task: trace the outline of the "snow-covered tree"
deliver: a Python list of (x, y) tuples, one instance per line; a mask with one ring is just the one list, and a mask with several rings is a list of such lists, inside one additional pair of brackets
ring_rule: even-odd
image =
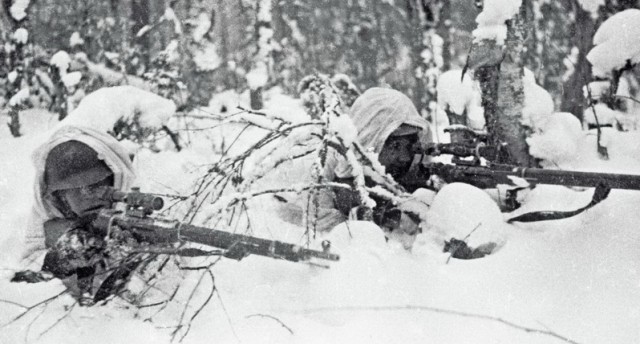
[(20, 136), (20, 122), (19, 111), (28, 105), (30, 94), (30, 85), (31, 79), (35, 72), (33, 62), (33, 48), (29, 43), (29, 33), (24, 24), (30, 2), (26, 0), (3, 1), (3, 10), (6, 13), (10, 23), (10, 31), (2, 33), (4, 37), (0, 37), (0, 41), (4, 41), (3, 45), (0, 49), (0, 55), (7, 77), (5, 87), (5, 99), (8, 106), (9, 118), (8, 126), (12, 135), (16, 137)]
[(496, 146), (506, 145), (510, 162), (523, 166), (534, 166), (535, 162), (529, 153), (525, 139), (528, 134), (522, 124), (522, 113), (525, 98), (523, 81), (524, 69), (524, 58), (523, 54), (525, 34), (524, 22), (525, 16), (525, 6), (522, 1), (500, 0), (488, 0), (483, 3), (482, 11), (477, 18), (478, 27), (474, 32), (475, 39), (468, 61), (468, 68), (475, 70), (475, 76), (480, 82), (483, 94), (482, 101), (490, 143)]
[(275, 48), (275, 42), (273, 41), (272, 16), (272, 0), (261, 0), (256, 3), (255, 38), (256, 48), (250, 70), (246, 75), (247, 83), (249, 87), (251, 96), (251, 108), (260, 110), (263, 106), (262, 91), (267, 86), (273, 65), (273, 60), (272, 53)]

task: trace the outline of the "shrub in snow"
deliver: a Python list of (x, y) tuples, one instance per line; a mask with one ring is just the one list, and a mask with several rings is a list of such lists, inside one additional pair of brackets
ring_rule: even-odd
[(581, 140), (585, 135), (580, 122), (574, 115), (564, 112), (559, 112), (551, 115), (539, 132), (533, 133), (527, 140), (530, 154), (535, 157), (543, 160), (552, 165), (557, 164), (575, 159)]
[(594, 47), (587, 56), (588, 61), (593, 65), (593, 73), (597, 76), (605, 76), (609, 74), (614, 70), (620, 70), (628, 64), (626, 63), (635, 64), (640, 62), (640, 24), (640, 9), (628, 9), (612, 16), (605, 21), (598, 29), (593, 39)]
[(9, 12), (13, 18), (17, 21), (21, 21), (22, 20), (26, 17), (27, 13), (26, 12), (28, 7), (30, 3), (30, 0), (14, 0), (10, 7), (9, 8)]
[(598, 16), (599, 7), (605, 5), (605, 0), (578, 0), (578, 2), (583, 9), (591, 14), (592, 18), (596, 19)]
[(19, 107), (26, 103), (29, 99), (29, 97), (30, 93), (29, 88), (23, 88), (10, 98), (8, 105), (14, 107)]
[(554, 103), (550, 94), (543, 88), (537, 84), (534, 75), (529, 69), (525, 68), (523, 82), (525, 98), (524, 107), (522, 111), (522, 123), (530, 128), (534, 131), (541, 131), (549, 117), (554, 111)]
[(70, 37), (69, 42), (70, 47), (74, 47), (79, 46), (84, 44), (84, 39), (80, 36), (79, 32), (75, 31), (74, 31)]
[(15, 42), (19, 44), (26, 44), (28, 40), (29, 35), (27, 30), (23, 28), (19, 28), (14, 32), (13, 37), (12, 37)]
[(50, 60), (50, 65), (55, 66), (58, 70), (58, 72), (61, 76), (67, 73), (68, 70), (71, 62), (71, 58), (67, 52), (63, 50), (60, 50), (53, 55)]
[(506, 242), (509, 225), (504, 221), (503, 216), (496, 202), (484, 191), (468, 184), (460, 183), (453, 183), (447, 185), (436, 194), (427, 216), (427, 230), (425, 234), (437, 242), (439, 247), (444, 247), (444, 242), (453, 238), (466, 241), (469, 246), (476, 247), (484, 244), (495, 243), (499, 248)]
[(462, 79), (462, 70), (449, 70), (441, 75), (437, 83), (438, 105), (440, 109), (447, 112), (447, 116), (459, 116), (458, 122), (452, 122), (450, 117), (448, 121), (444, 121), (438, 118), (434, 119), (440, 124), (462, 124), (464, 123), (471, 128), (480, 130), (484, 128), (485, 122), (484, 115), (484, 111), (481, 105), (481, 97), (480, 88), (477, 82), (471, 78), (470, 73), (465, 73), (464, 79)]
[(154, 135), (169, 119), (175, 113), (176, 107), (172, 101), (150, 92), (131, 86), (115, 86), (117, 87), (102, 88), (84, 97), (76, 109), (68, 115), (61, 125), (68, 124), (72, 125), (87, 126), (104, 132), (108, 132), (120, 140), (127, 139), (146, 146), (153, 145)]
[(65, 86), (69, 90), (73, 88), (79, 83), (81, 78), (82, 78), (82, 74), (83, 73), (75, 71), (77, 72), (73, 72), (63, 75), (61, 79)]
[(357, 87), (347, 75), (343, 74), (336, 74), (331, 77), (331, 81), (335, 84), (336, 87), (339, 92), (341, 99), (346, 107), (350, 107), (354, 103), (356, 99), (361, 93)]

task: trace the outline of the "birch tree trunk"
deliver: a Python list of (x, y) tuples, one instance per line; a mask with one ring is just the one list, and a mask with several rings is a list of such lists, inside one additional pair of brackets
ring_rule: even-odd
[[(523, 80), (525, 28), (524, 24), (525, 10), (524, 2), (520, 9), (520, 13), (507, 22), (507, 35), (504, 51), (504, 58), (501, 64), (484, 66), (476, 69), (476, 77), (480, 81), (482, 90), (482, 104), (485, 110), (485, 116), (489, 140), (489, 144), (497, 146), (504, 145), (507, 154), (499, 157), (497, 162), (515, 164), (528, 167), (536, 166), (535, 160), (529, 153), (529, 148), (526, 142), (527, 131), (521, 123), (522, 113), (524, 106), (524, 93)], [(486, 51), (496, 51), (491, 48)]]

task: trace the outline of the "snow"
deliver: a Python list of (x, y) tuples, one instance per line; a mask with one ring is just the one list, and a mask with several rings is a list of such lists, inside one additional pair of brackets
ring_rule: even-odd
[[(171, 7), (166, 7), (163, 16), (161, 17), (161, 21), (164, 20), (168, 21), (173, 22), (174, 26), (174, 30), (175, 34), (179, 35), (182, 34), (182, 28), (180, 20), (177, 17), (174, 11)], [(142, 35), (139, 31), (138, 33), (138, 37)]]
[(596, 125), (596, 124), (605, 125), (614, 125), (616, 122), (618, 117), (625, 115), (618, 111), (610, 109), (607, 105), (602, 103), (598, 103), (593, 106), (586, 109), (583, 115), (583, 122), (587, 124), (591, 124)]
[(564, 112), (558, 112), (549, 116), (542, 126), (527, 139), (531, 155), (537, 158), (542, 159), (549, 163), (556, 164), (563, 162), (573, 161), (577, 156), (578, 149), (582, 143), (586, 133), (582, 131), (582, 127), (580, 122), (574, 115)]
[(349, 116), (345, 114), (337, 117), (333, 112), (329, 121), (329, 130), (341, 139), (345, 146), (348, 147), (357, 139), (358, 134), (357, 129)]
[(210, 30), (211, 26), (211, 20), (210, 16), (206, 13), (200, 13), (196, 20), (196, 26), (192, 33), (193, 40), (196, 42), (200, 42), (203, 38), (206, 33)]
[(86, 96), (75, 110), (69, 114), (61, 124), (69, 124), (89, 126), (105, 132), (112, 131), (115, 123), (119, 120), (138, 122), (144, 128), (152, 128), (159, 129), (175, 113), (176, 107), (173, 102), (150, 92), (142, 90), (132, 86), (115, 86), (117, 87), (102, 88)]
[(9, 106), (17, 106), (23, 104), (27, 99), (28, 101), (30, 93), (29, 88), (25, 87), (26, 88), (23, 88), (10, 98), (9, 102)]
[(22, 44), (26, 44), (28, 40), (29, 33), (28, 33), (27, 29), (23, 28), (18, 28), (13, 34), (13, 38), (17, 43)]
[(268, 80), (268, 71), (267, 66), (263, 61), (259, 61), (246, 75), (247, 82), (250, 88), (255, 90), (266, 85)]
[(113, 62), (115, 62), (120, 58), (120, 54), (115, 52), (113, 52), (105, 51), (104, 54), (107, 59)]
[(534, 75), (529, 69), (525, 68), (524, 73), (523, 84), (525, 97), (524, 106), (522, 113), (522, 123), (535, 131), (539, 131), (545, 124), (548, 119), (552, 114), (554, 110), (554, 104), (553, 99), (549, 93), (543, 88), (537, 84)]
[[(636, 343), (640, 318), (638, 251), (640, 214), (636, 211), (640, 198), (639, 192), (615, 190), (602, 203), (575, 217), (566, 220), (508, 225), (494, 202), (484, 192), (463, 184), (450, 184), (435, 195), (420, 195), (432, 204), (426, 216), (428, 229), (418, 237), (411, 252), (392, 242), (387, 244), (378, 226), (367, 222), (348, 222), (311, 241), (316, 249), (323, 239), (331, 240), (332, 251), (342, 257), (327, 268), (251, 256), (239, 262), (223, 258), (211, 267), (217, 292), (193, 321), (183, 343), (191, 344), (210, 343), (212, 338), (221, 343), (425, 343), (562, 343), (556, 338), (539, 333), (527, 332), (487, 317), (492, 317), (535, 329), (550, 330), (580, 343)], [(172, 294), (174, 284), (183, 286), (166, 305), (139, 309), (119, 299), (91, 307), (72, 306), (75, 301), (66, 295), (1, 329), (0, 342), (65, 343), (69, 344), (138, 342), (169, 343), (183, 311), (187, 322), (207, 298), (213, 281), (205, 273), (199, 289), (189, 298), (203, 271), (184, 271), (169, 264), (158, 279), (157, 299), (144, 300), (162, 302)], [(0, 299), (30, 305), (59, 293), (65, 287), (58, 280), (37, 284), (9, 283), (22, 244), (20, 238), (28, 208), (34, 172), (28, 157), (45, 137), (48, 115), (38, 125), (25, 121), (30, 127), (20, 139), (0, 134), (0, 228), (12, 229), (0, 231)], [(640, 134), (608, 131), (610, 160), (599, 160), (595, 151), (595, 136), (581, 131), (569, 117), (556, 114), (558, 123), (545, 126), (547, 136), (553, 128), (561, 139), (581, 133), (574, 158), (557, 162), (560, 166), (583, 170), (632, 173), (640, 171)], [(175, 194), (188, 193), (198, 167), (218, 160), (212, 149), (186, 147), (184, 151), (140, 152), (135, 162), (142, 190)], [(527, 195), (521, 212), (540, 210), (575, 209), (589, 202), (592, 192), (540, 185)], [(255, 234), (299, 244), (305, 229), (284, 223), (273, 215), (273, 204), (264, 197), (249, 203)], [(503, 245), (496, 253), (481, 259), (466, 261), (451, 259), (442, 250), (441, 241), (463, 237), (472, 245), (495, 241)], [(148, 97), (132, 91), (111, 94), (120, 102), (89, 100), (84, 113), (112, 117), (137, 107), (121, 105)], [(267, 104), (275, 112), (300, 103), (281, 95)], [(17, 305), (2, 302), (1, 325), (23, 310)], [(181, 258), (181, 266), (199, 266), (212, 261), (199, 258)], [(232, 126), (214, 133), (232, 139), (238, 131)], [(161, 106), (140, 109), (143, 114), (164, 110)], [(175, 343), (188, 327), (183, 323)], [(279, 182), (293, 184), (280, 175)], [(256, 140), (255, 131), (245, 140)], [(245, 94), (238, 102), (247, 102)], [(211, 125), (210, 119), (200, 125)]]
[(62, 75), (66, 74), (69, 68), (71, 62), (71, 58), (67, 52), (62, 50), (61, 50), (57, 52), (51, 57), (50, 64), (55, 66), (57, 67), (60, 74), (61, 75)]
[(640, 26), (636, 24), (640, 21), (640, 10), (636, 9), (627, 9), (612, 16), (605, 21), (598, 29), (593, 39), (594, 47), (588, 54), (587, 58), (593, 67), (593, 74), (597, 76), (605, 76), (615, 69), (619, 69), (625, 66), (628, 60), (634, 64), (640, 62)]
[(98, 75), (102, 78), (106, 85), (110, 86), (123, 85), (121, 84), (131, 85), (141, 89), (149, 90), (152, 86), (143, 79), (137, 76), (127, 74), (110, 69), (103, 64), (98, 64), (91, 62), (83, 52), (79, 52), (74, 55), (74, 60), (82, 63), (90, 72)]
[(593, 81), (583, 87), (583, 94), (585, 98), (589, 99), (589, 94), (593, 100), (597, 100), (603, 95), (607, 94), (609, 90), (610, 86), (610, 81)]
[(139, 38), (141, 37), (149, 31), (151, 30), (151, 26), (147, 25), (145, 25), (136, 33), (136, 37)]
[(449, 107), (450, 111), (460, 115), (466, 110), (474, 97), (474, 93), (478, 92), (477, 82), (472, 81), (471, 76), (467, 73), (462, 80), (462, 70), (450, 70), (443, 73), (438, 80), (437, 84), (438, 104), (444, 108)]
[(66, 88), (70, 89), (76, 86), (80, 81), (82, 77), (82, 73), (78, 71), (74, 72), (68, 73), (62, 76), (62, 80)]
[(265, 22), (271, 22), (272, 17), (271, 14), (271, 1), (269, 0), (262, 0), (258, 2), (259, 10), (257, 17), (258, 21)]
[(514, 17), (518, 12), (522, 2), (521, 0), (485, 0), (483, 3), (483, 11), (477, 16), (476, 21), (478, 24), (478, 28), (473, 31), (474, 40), (477, 42), (483, 40), (492, 40), (496, 41), (498, 45), (502, 45), (506, 39), (507, 29), (505, 23), (508, 20)]
[(444, 72), (439, 78), (437, 83), (438, 109), (437, 115), (434, 121), (435, 125), (433, 129), (438, 131), (438, 138), (449, 137), (442, 130), (450, 125), (444, 109), (448, 109), (456, 114), (461, 115), (466, 112), (469, 127), (473, 129), (481, 130), (485, 127), (484, 110), (481, 105), (481, 96), (480, 87), (477, 81), (473, 80), (470, 73), (466, 73), (463, 81), (461, 70), (455, 69)]
[(210, 44), (205, 44), (203, 48), (195, 50), (193, 59), (197, 66), (198, 70), (205, 71), (211, 71), (217, 69), (221, 65), (222, 61), (217, 52), (217, 48), (215, 44), (209, 43)]
[(18, 72), (14, 70), (12, 70), (12, 71), (8, 73), (7, 78), (10, 83), (12, 83), (16, 80), (18, 76)]
[(578, 2), (584, 10), (590, 13), (593, 19), (597, 19), (598, 15), (598, 11), (600, 6), (605, 5), (605, 0), (578, 0)]
[(69, 40), (69, 43), (70, 47), (74, 47), (76, 46), (83, 45), (85, 41), (84, 40), (77, 31), (74, 31), (71, 36)]
[(9, 11), (11, 15), (16, 21), (20, 21), (24, 19), (27, 15), (26, 11), (29, 5), (30, 1), (31, 0), (14, 0), (13, 3), (9, 9)]
[(487, 193), (482, 190), (464, 183), (453, 183), (447, 185), (437, 193), (431, 205), (427, 218), (428, 218), (426, 235), (430, 237), (433, 243), (440, 247), (444, 247), (444, 241), (453, 238), (466, 241), (470, 246), (475, 247), (484, 244), (495, 243), (500, 247), (506, 243), (508, 233), (512, 231), (504, 221), (498, 205)]

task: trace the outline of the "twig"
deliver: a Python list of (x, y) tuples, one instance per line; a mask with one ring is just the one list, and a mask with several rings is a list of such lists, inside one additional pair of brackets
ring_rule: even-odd
[(530, 333), (534, 333), (549, 336), (571, 344), (579, 344), (579, 343), (565, 336), (563, 336), (553, 331), (529, 327), (512, 322), (499, 317), (482, 314), (465, 312), (428, 306), (421, 306), (405, 305), (403, 306), (348, 306), (331, 308), (333, 307), (321, 307), (301, 310), (295, 313), (313, 313), (336, 312), (365, 311), (393, 311), (402, 310), (423, 311), (446, 314), (470, 318), (482, 319), (500, 323), (509, 327), (521, 330)]
[(39, 333), (41, 334), (37, 337), (40, 338), (53, 328), (62, 321), (69, 316), (71, 312), (75, 306), (78, 302), (76, 300), (66, 311), (64, 315), (59, 318), (51, 325), (41, 333)]
[(24, 309), (28, 309), (29, 307), (13, 301), (8, 300), (0, 299), (0, 303), (4, 303), (9, 304), (20, 307)]
[(283, 322), (279, 319), (273, 316), (266, 314), (252, 314), (247, 316), (244, 318), (261, 317), (268, 318), (273, 320), (277, 322), (283, 327), (292, 335), (294, 335), (294, 331)]
[[(482, 225), (482, 222), (479, 222), (462, 240), (466, 245), (466, 241), (471, 235), (473, 233)], [(457, 247), (453, 252), (450, 252), (450, 254), (445, 264), (448, 264), (453, 256), (458, 250), (461, 247)]]
[(37, 303), (31, 306), (26, 306), (25, 311), (16, 316), (7, 322), (1, 325), (0, 324), (0, 328), (3, 328), (12, 323), (18, 320), (34, 309), (42, 305), (45, 305), (63, 295), (68, 292), (68, 289), (66, 289), (61, 292), (48, 298)]
[(187, 325), (187, 327), (184, 333), (180, 339), (179, 341), (182, 342), (189, 332), (191, 325), (193, 321), (198, 315), (206, 306), (210, 301), (212, 299), (213, 295), (217, 290), (215, 284), (215, 278), (211, 270), (207, 270), (207, 272), (211, 279), (212, 285), (212, 287), (209, 294), (207, 298), (194, 313), (191, 317)]
[[(176, 329), (172, 332), (171, 337), (172, 343), (175, 339), (175, 338), (178, 333), (183, 327), (183, 322), (188, 308), (190, 303), (194, 297), (195, 294), (204, 277), (206, 272), (203, 272), (198, 279), (189, 296), (180, 316)], [(184, 337), (184, 334), (180, 339), (181, 341)], [(187, 327), (187, 334), (189, 330)]]
[(602, 131), (599, 122), (598, 116), (597, 116), (590, 85), (587, 82), (586, 87), (589, 99), (589, 105), (593, 112), (594, 118), (596, 122), (597, 138), (597, 150), (601, 157), (605, 160), (609, 159), (607, 148), (601, 145), (601, 141)]
[[(153, 317), (157, 315), (163, 311), (174, 298), (180, 288), (179, 284), (174, 290), (170, 297), (166, 300), (161, 303), (162, 307), (157, 311), (153, 314), (143, 320), (145, 321), (151, 321)], [(143, 308), (143, 306), (139, 306), (139, 308)]]
[(216, 294), (220, 302), (221, 307), (226, 316), (231, 329), (234, 336), (239, 342), (240, 340), (238, 336), (237, 333), (226, 308), (223, 301), (219, 291)]

